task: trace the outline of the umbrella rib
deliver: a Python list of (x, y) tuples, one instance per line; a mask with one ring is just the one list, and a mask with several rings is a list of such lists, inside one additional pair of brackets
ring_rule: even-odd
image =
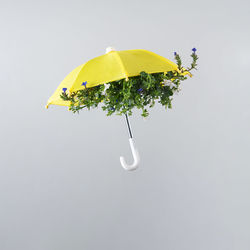
[[(75, 83), (77, 81), (82, 70), (86, 64), (87, 63), (84, 63), (79, 71), (76, 76), (74, 80)], [(69, 93), (71, 94), (73, 88), (73, 84), (69, 89)]]
[(115, 50), (116, 57), (117, 57), (123, 71), (126, 77), (125, 77), (128, 82), (128, 74), (126, 70), (122, 60), (118, 52), (116, 51)]

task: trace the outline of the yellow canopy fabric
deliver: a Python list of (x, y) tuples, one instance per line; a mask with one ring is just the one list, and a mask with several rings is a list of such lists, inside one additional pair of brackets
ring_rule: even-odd
[(167, 59), (159, 55), (149, 51), (141, 49), (136, 50), (111, 51), (101, 56), (95, 58), (91, 60), (86, 63), (79, 66), (75, 69), (63, 80), (54, 93), (49, 99), (46, 108), (51, 104), (58, 105), (69, 106), (69, 101), (63, 101), (60, 97), (63, 88), (67, 88), (67, 92), (70, 93), (86, 88), (81, 84), (87, 81), (86, 87), (88, 88), (114, 81), (122, 79), (127, 79), (130, 77), (139, 75), (143, 70), (147, 73), (151, 73), (166, 72), (176, 70), (178, 70), (178, 66), (174, 63)]

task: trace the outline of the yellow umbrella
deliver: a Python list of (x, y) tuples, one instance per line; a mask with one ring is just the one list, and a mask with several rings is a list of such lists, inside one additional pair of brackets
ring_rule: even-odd
[[(63, 80), (54, 93), (49, 99), (46, 107), (52, 104), (56, 105), (69, 106), (69, 102), (61, 99), (60, 96), (62, 92), (62, 89), (66, 88), (69, 93), (84, 89), (83, 82), (87, 82), (87, 88), (93, 87), (102, 84), (123, 79), (128, 79), (129, 77), (138, 76), (143, 70), (147, 73), (155, 73), (173, 71), (178, 71), (178, 66), (169, 60), (159, 55), (149, 51), (141, 49), (133, 50), (116, 51), (111, 48), (107, 48), (106, 54), (95, 58), (77, 67)], [(187, 72), (185, 73), (191, 75), (191, 73)]]
[[(180, 72), (177, 65), (169, 60), (157, 54), (143, 49), (133, 50), (115, 51), (114, 49), (109, 47), (104, 55), (95, 58), (77, 67), (63, 80), (54, 93), (49, 99), (46, 107), (52, 104), (56, 105), (69, 106), (71, 102), (62, 100), (61, 97), (62, 91), (66, 91), (69, 95), (74, 92), (78, 91), (85, 88), (90, 88), (98, 85), (123, 79), (127, 80), (131, 77), (138, 76), (143, 71), (149, 74), (156, 73), (166, 73), (170, 71), (177, 71), (184, 75), (188, 74), (192, 76), (189, 72), (184, 69)], [(131, 165), (126, 164), (124, 158), (120, 157), (121, 165), (127, 170), (133, 170), (137, 168), (140, 161), (139, 153), (135, 147), (127, 114), (125, 114), (127, 124), (129, 132), (129, 141), (134, 161)]]

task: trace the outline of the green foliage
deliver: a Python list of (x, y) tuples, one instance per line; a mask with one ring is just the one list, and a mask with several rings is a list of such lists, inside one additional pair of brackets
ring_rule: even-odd
[(182, 63), (179, 54), (175, 53), (175, 58), (179, 70), (166, 72), (166, 74), (162, 73), (157, 73), (149, 74), (145, 72), (141, 72), (139, 76), (131, 77), (127, 81), (123, 79), (116, 81), (110, 82), (104, 85), (101, 85), (90, 88), (85, 87), (85, 89), (72, 93), (68, 95), (65, 90), (61, 93), (61, 98), (66, 101), (70, 101), (69, 110), (73, 111), (74, 113), (79, 111), (84, 108), (89, 108), (87, 109), (95, 108), (101, 105), (103, 110), (107, 112), (107, 115), (117, 114), (120, 115), (127, 113), (128, 115), (132, 115), (132, 109), (137, 108), (141, 110), (143, 118), (149, 115), (148, 109), (153, 107), (157, 101), (166, 108), (171, 108), (172, 95), (179, 92), (180, 82), (187, 79), (185, 72), (196, 69), (198, 57), (195, 53), (196, 49), (193, 49), (191, 56), (193, 60), (190, 67), (186, 69), (182, 67)]

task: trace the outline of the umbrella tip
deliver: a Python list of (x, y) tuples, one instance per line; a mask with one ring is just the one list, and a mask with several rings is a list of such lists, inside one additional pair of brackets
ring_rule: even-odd
[(106, 50), (106, 54), (112, 51), (117, 51), (112, 47), (107, 47)]

